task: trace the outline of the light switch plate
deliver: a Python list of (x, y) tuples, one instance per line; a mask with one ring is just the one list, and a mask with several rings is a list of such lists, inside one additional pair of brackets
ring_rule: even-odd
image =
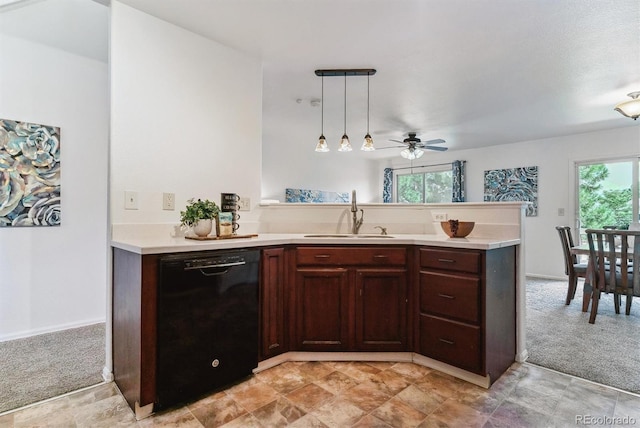
[(137, 192), (133, 191), (125, 191), (125, 199), (124, 208), (127, 210), (137, 210), (138, 208), (138, 196)]
[(240, 199), (238, 203), (240, 212), (241, 211), (250, 211), (251, 204), (250, 203), (250, 198), (248, 197), (240, 197)]

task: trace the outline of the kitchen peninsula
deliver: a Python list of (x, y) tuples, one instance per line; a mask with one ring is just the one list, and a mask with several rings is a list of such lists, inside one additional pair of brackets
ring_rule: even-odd
[[(131, 233), (131, 228), (114, 226), (114, 298), (113, 318), (114, 376), (123, 394), (140, 419), (149, 415), (157, 404), (156, 384), (159, 263), (167, 254), (217, 254), (218, 250), (257, 249), (261, 250), (259, 332), (259, 371), (289, 360), (365, 360), (410, 361), (432, 367), (487, 388), (519, 357), (517, 324), (521, 247), (521, 204), (501, 204), (502, 218), (509, 212), (512, 219), (504, 222), (503, 228), (485, 221), (484, 217), (496, 219), (497, 204), (475, 204), (475, 208), (440, 204), (435, 209), (446, 211), (450, 217), (459, 215), (455, 210), (465, 209), (464, 219), (480, 219), (476, 236), (452, 239), (436, 229), (433, 222), (417, 221), (420, 233), (393, 233), (398, 227), (383, 219), (390, 213), (406, 225), (402, 208), (364, 206), (368, 222), (361, 236), (344, 234), (339, 225), (330, 227), (309, 221), (310, 217), (326, 218), (326, 210), (341, 211), (345, 206), (314, 208), (306, 206), (263, 207), (257, 237), (209, 241), (192, 241), (166, 233)], [(266, 221), (270, 218), (284, 219), (288, 217), (303, 219), (307, 232), (297, 233), (295, 221), (287, 222), (293, 233), (284, 233), (279, 222)], [(390, 237), (368, 233), (366, 228), (378, 225), (389, 225)], [(422, 207), (409, 207), (411, 218), (431, 218)]]

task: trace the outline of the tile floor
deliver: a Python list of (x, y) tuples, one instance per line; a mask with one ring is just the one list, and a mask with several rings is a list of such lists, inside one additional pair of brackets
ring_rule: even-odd
[(0, 428), (39, 427), (155, 427), (348, 427), (573, 427), (582, 425), (597, 426), (640, 426), (640, 397), (618, 391), (528, 364), (516, 364), (488, 390), (478, 387), (437, 371), (410, 363), (362, 362), (288, 362), (260, 373), (234, 386), (183, 406), (165, 411), (138, 422), (113, 383), (102, 385), (8, 414), (0, 417)]

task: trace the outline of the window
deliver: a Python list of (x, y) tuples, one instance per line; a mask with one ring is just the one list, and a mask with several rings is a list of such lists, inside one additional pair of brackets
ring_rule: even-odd
[(396, 173), (396, 201), (400, 203), (443, 203), (452, 202), (453, 181), (452, 180), (452, 169), (450, 165), (434, 167), (427, 167), (419, 173), (407, 173), (409, 174)]

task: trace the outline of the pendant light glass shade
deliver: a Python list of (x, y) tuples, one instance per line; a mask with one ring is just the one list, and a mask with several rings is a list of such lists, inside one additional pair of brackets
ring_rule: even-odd
[(423, 156), (424, 155), (424, 151), (418, 148), (416, 148), (410, 147), (412, 148), (407, 148), (401, 151), (401, 156), (406, 159), (411, 160), (417, 159)]
[(373, 151), (376, 149), (373, 145), (373, 141), (371, 136), (367, 133), (364, 138), (364, 140), (361, 149), (363, 151)]
[(341, 139), (338, 151), (345, 152), (352, 151), (352, 147), (350, 144), (348, 136), (344, 134)]
[(369, 133), (369, 116), (370, 118), (369, 109), (370, 104), (369, 81), (369, 73), (367, 76), (367, 132), (364, 138), (363, 145), (362, 143), (361, 150), (364, 151), (374, 151), (375, 149), (371, 135)]
[(346, 133), (346, 97), (346, 75), (345, 73), (344, 80), (344, 133), (341, 139), (340, 144), (338, 151), (344, 152), (347, 151), (352, 151), (352, 148), (350, 144), (349, 139)]
[(640, 91), (627, 94), (633, 99), (617, 104), (614, 110), (618, 112), (627, 117), (631, 118), (635, 120), (640, 116)]
[(322, 76), (321, 103), (321, 135), (316, 146), (315, 151), (318, 152), (327, 152), (330, 150), (326, 142), (326, 140), (323, 134), (323, 126), (324, 120), (323, 122), (324, 102), (324, 76)]
[(327, 152), (330, 150), (326, 142), (324, 135), (321, 135), (319, 138), (318, 142), (315, 149), (316, 152)]

